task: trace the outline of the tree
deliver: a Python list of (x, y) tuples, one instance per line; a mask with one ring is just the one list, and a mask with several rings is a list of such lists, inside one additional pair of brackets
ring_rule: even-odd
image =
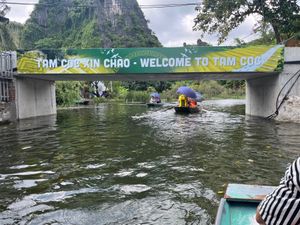
[(210, 46), (210, 44), (208, 44), (208, 43), (201, 40), (202, 39), (197, 39), (197, 46)]
[(9, 21), (9, 19), (4, 16), (9, 12), (10, 9), (6, 3), (6, 0), (0, 0), (0, 22), (3, 23), (8, 23)]
[(16, 49), (16, 46), (10, 33), (6, 25), (7, 24), (1, 24), (0, 22), (0, 50), (11, 51)]
[(80, 91), (82, 87), (82, 83), (78, 81), (60, 81), (56, 82), (56, 100), (58, 105), (69, 106), (73, 105), (81, 98), (80, 93)]
[(62, 43), (62, 41), (58, 38), (53, 37), (51, 38), (47, 38), (41, 39), (35, 42), (35, 49), (56, 49), (61, 47)]
[(296, 38), (299, 39), (300, 39), (300, 14), (298, 14), (296, 19), (293, 24), (294, 24), (294, 26), (296, 29), (297, 33), (296, 34)]
[(235, 38), (234, 41), (238, 47), (239, 46), (245, 45), (245, 44), (244, 40), (242, 40), (239, 38)]
[(201, 30), (205, 33), (219, 33), (219, 43), (224, 42), (230, 31), (239, 26), (249, 16), (254, 14), (260, 16), (264, 23), (270, 24), (274, 32), (277, 43), (282, 43), (283, 38), (287, 38), (293, 35), (297, 32), (294, 21), (300, 11), (300, 7), (297, 3), (297, 0), (228, 0), (224, 1), (216, 0), (203, 0), (201, 4), (196, 9), (198, 14), (195, 20), (194, 30)]

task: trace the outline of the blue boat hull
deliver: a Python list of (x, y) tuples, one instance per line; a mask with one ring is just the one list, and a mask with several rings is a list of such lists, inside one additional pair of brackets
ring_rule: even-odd
[(257, 202), (241, 202), (229, 201), (225, 199), (221, 199), (221, 202), (219, 207), (218, 214), (216, 220), (215, 225), (252, 225), (256, 224), (255, 220), (256, 210), (259, 203)]
[(262, 199), (268, 194), (272, 192), (276, 188), (271, 186), (246, 185), (238, 184), (229, 184), (225, 195), (221, 200), (216, 218), (215, 225), (255, 225), (257, 224), (255, 219), (257, 207)]

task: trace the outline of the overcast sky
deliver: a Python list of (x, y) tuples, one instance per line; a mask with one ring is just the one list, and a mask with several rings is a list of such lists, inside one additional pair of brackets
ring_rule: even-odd
[[(193, 20), (196, 16), (195, 6), (188, 6), (186, 7), (181, 7), (158, 9), (143, 9), (146, 19), (150, 20), (149, 26), (154, 32), (162, 44), (166, 47), (171, 47), (182, 46), (185, 41), (188, 44), (195, 44), (197, 40), (201, 36), (201, 32), (192, 31), (193, 24)], [(252, 29), (255, 23), (254, 17), (249, 17), (242, 25), (230, 33), (228, 40), (223, 45), (233, 45), (235, 37), (243, 39), (246, 37), (245, 42), (255, 38)], [(25, 23), (34, 7), (32, 6), (24, 6), (10, 5), (11, 9), (7, 16), (10, 20)], [(162, 4), (175, 3), (186, 3), (197, 2), (200, 0), (137, 0), (140, 5)], [(203, 40), (215, 45), (217, 44), (217, 36), (205, 36)], [(38, 2), (38, 0), (7, 0), (7, 2)]]

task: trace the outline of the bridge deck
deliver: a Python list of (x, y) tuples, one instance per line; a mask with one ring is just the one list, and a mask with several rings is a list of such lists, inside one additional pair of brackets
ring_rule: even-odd
[(27, 75), (20, 74), (16, 74), (16, 77), (38, 79), (55, 81), (58, 80), (80, 80), (93, 81), (97, 80), (120, 81), (145, 81), (150, 80), (148, 81), (158, 80), (162, 81), (167, 80), (246, 80), (259, 78), (266, 77), (275, 76), (279, 74), (278, 72), (250, 72), (244, 73), (246, 72), (234, 73), (230, 72), (228, 73), (179, 73), (157, 74), (36, 74), (32, 75), (26, 74)]

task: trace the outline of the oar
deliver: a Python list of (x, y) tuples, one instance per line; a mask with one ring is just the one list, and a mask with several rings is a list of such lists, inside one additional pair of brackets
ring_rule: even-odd
[(164, 109), (160, 111), (164, 111), (162, 112), (167, 111), (171, 109), (175, 109), (173, 108), (177, 106), (167, 106), (169, 107), (164, 107)]

